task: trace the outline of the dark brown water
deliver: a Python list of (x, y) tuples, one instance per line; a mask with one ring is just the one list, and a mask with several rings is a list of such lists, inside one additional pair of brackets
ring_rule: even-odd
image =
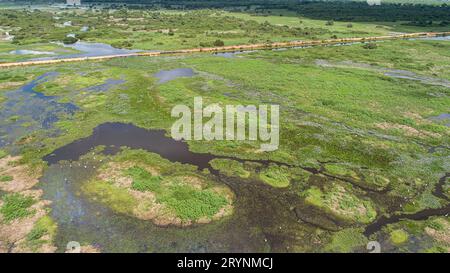
[(42, 158), (50, 164), (54, 164), (62, 160), (69, 160), (76, 161), (83, 155), (88, 153), (92, 148), (102, 145), (107, 146), (104, 153), (110, 155), (114, 154), (120, 151), (120, 146), (125, 146), (134, 149), (141, 149), (158, 154), (162, 157), (174, 162), (178, 162), (197, 166), (201, 169), (210, 168), (208, 162), (216, 157), (210, 154), (202, 154), (189, 151), (187, 144), (181, 141), (177, 141), (169, 137), (165, 136), (165, 131), (161, 130), (147, 130), (131, 124), (119, 123), (105, 123), (100, 125), (93, 130), (93, 134), (86, 138), (80, 139), (72, 143), (55, 150), (52, 154), (46, 156)]

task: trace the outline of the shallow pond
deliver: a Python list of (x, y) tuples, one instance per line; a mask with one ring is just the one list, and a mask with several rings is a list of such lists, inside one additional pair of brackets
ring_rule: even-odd
[(158, 83), (164, 83), (182, 77), (193, 77), (195, 74), (193, 70), (189, 68), (177, 68), (179, 69), (167, 70), (162, 70), (156, 73), (154, 76), (159, 79)]
[(440, 36), (436, 37), (432, 37), (420, 38), (418, 39), (425, 40), (441, 41), (450, 41), (450, 36)]
[(74, 104), (68, 103), (59, 103), (57, 97), (53, 96), (47, 96), (34, 90), (34, 88), (50, 79), (55, 77), (59, 74), (52, 72), (41, 75), (34, 80), (18, 89), (13, 91), (7, 91), (4, 95), (6, 100), (2, 105), (0, 113), (0, 148), (13, 143), (22, 137), (32, 132), (42, 129), (46, 129), (50, 135), (56, 133), (52, 129), (52, 124), (58, 120), (60, 115), (72, 115), (78, 108)]
[(413, 72), (403, 70), (389, 69), (385, 69), (387, 72), (384, 73), (385, 76), (388, 76), (394, 78), (404, 79), (416, 81), (419, 81), (425, 84), (444, 86), (445, 87), (450, 88), (450, 81), (443, 79), (436, 78), (432, 77), (419, 75)]
[(56, 59), (75, 58), (92, 57), (112, 55), (116, 55), (140, 52), (140, 50), (135, 50), (121, 49), (115, 48), (110, 45), (102, 43), (96, 43), (84, 42), (80, 41), (70, 45), (60, 44), (66, 48), (70, 48), (81, 52), (79, 53), (63, 55), (58, 55), (50, 57), (38, 58), (32, 60), (49, 60)]
[(233, 58), (237, 56), (237, 55), (244, 54), (248, 53), (257, 52), (257, 50), (241, 50), (239, 51), (221, 52), (213, 53), (213, 56), (215, 56), (227, 58)]
[(440, 123), (442, 122), (446, 125), (444, 126), (450, 127), (450, 114), (446, 113), (433, 117), (429, 118), (432, 120)]
[(419, 75), (413, 72), (405, 70), (396, 69), (380, 67), (374, 65), (363, 63), (355, 62), (350, 60), (334, 63), (327, 60), (322, 59), (318, 59), (314, 61), (317, 66), (328, 67), (356, 68), (362, 69), (366, 69), (382, 73), (386, 76), (394, 78), (410, 80), (419, 81), (425, 84), (442, 86), (445, 87), (450, 88), (450, 81), (444, 79), (428, 76)]

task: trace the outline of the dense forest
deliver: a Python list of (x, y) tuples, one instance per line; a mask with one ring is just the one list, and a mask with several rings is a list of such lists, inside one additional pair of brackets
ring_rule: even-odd
[[(369, 5), (363, 1), (313, 1), (291, 0), (229, 0), (225, 1), (219, 0), (123, 0), (119, 1), (115, 0), (82, 0), (82, 2), (93, 7), (97, 4), (110, 4), (116, 7), (127, 5), (131, 8), (146, 8), (150, 7), (180, 9), (217, 8), (224, 8), (262, 14), (271, 14), (274, 9), (282, 9), (296, 12), (299, 15), (310, 18), (340, 21), (409, 21), (416, 25), (426, 26), (437, 22), (442, 25), (447, 25), (450, 18), (450, 5), (445, 3), (441, 5), (410, 4), (400, 3), (386, 3), (384, 2), (380, 5)], [(66, 1), (14, 1), (23, 3), (62, 2)]]
[[(412, 4), (400, 4), (390, 3), (379, 5), (369, 5), (365, 2), (343, 1), (309, 1), (287, 0), (232, 0), (226, 1), (208, 0), (125, 0), (119, 2), (129, 4), (140, 4), (155, 5), (168, 8), (184, 8), (188, 9), (203, 8), (232, 8), (261, 13), (270, 13), (270, 10), (277, 9), (284, 9), (297, 12), (298, 14), (306, 17), (318, 19), (354, 21), (412, 21), (418, 24), (428, 24), (432, 21), (445, 21), (450, 20), (450, 5), (443, 4), (439, 6), (434, 5)], [(115, 3), (118, 1), (104, 0), (85, 0), (84, 3)]]

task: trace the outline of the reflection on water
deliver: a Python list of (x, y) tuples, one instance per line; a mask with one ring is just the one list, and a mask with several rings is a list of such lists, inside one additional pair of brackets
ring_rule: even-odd
[(357, 68), (366, 69), (382, 73), (386, 76), (394, 78), (404, 79), (416, 81), (419, 81), (425, 84), (442, 86), (450, 88), (450, 81), (444, 79), (416, 74), (416, 73), (410, 71), (397, 69), (386, 68), (364, 63), (360, 63), (356, 62), (350, 60), (333, 63), (327, 60), (321, 59), (315, 60), (315, 64), (322, 67), (334, 67), (353, 68)]
[(6, 100), (2, 105), (0, 112), (0, 147), (11, 144), (20, 138), (34, 131), (41, 129), (47, 129), (49, 134), (56, 133), (51, 130), (54, 122), (58, 121), (58, 117), (65, 114), (72, 115), (77, 109), (76, 105), (69, 103), (61, 103), (57, 102), (57, 97), (53, 96), (47, 96), (34, 90), (34, 88), (52, 78), (57, 77), (57, 73), (51, 72), (40, 76), (17, 90), (5, 92), (4, 96)]
[(68, 45), (62, 44), (62, 46), (76, 50), (81, 52), (80, 53), (64, 55), (59, 55), (51, 57), (37, 58), (32, 60), (50, 60), (55, 59), (74, 58), (91, 57), (112, 55), (116, 55), (140, 52), (140, 50), (135, 50), (121, 49), (115, 48), (110, 45), (102, 43), (92, 43), (79, 41), (74, 44)]
[(54, 55), (57, 53), (53, 52), (45, 51), (27, 50), (23, 49), (25, 50), (14, 50), (9, 52), (9, 54), (18, 55)]
[(446, 113), (442, 114), (441, 114), (437, 116), (429, 118), (432, 120), (440, 123), (442, 122), (445, 123), (445, 126), (450, 127), (450, 114)]
[(410, 71), (391, 69), (385, 69), (385, 71), (388, 71), (383, 74), (387, 76), (394, 78), (404, 79), (416, 81), (419, 81), (426, 84), (443, 86), (446, 87), (450, 88), (450, 81), (446, 80), (447, 79), (442, 79), (426, 76), (419, 75), (415, 73)]
[(154, 76), (159, 79), (158, 83), (163, 83), (182, 77), (191, 77), (195, 75), (194, 71), (192, 69), (188, 68), (177, 68), (179, 69), (167, 70), (162, 70), (155, 74)]
[(256, 50), (242, 50), (240, 51), (223, 52), (219, 52), (213, 53), (213, 56), (215, 56), (227, 58), (233, 58), (237, 56), (235, 55), (250, 53), (258, 51)]
[(450, 36), (436, 36), (438, 37), (433, 37), (419, 38), (422, 40), (427, 40), (442, 41), (450, 41)]
[(193, 164), (202, 168), (209, 168), (209, 161), (216, 157), (209, 154), (198, 154), (190, 152), (186, 143), (180, 141), (176, 141), (169, 137), (165, 136), (165, 131), (161, 130), (148, 130), (137, 127), (131, 124), (117, 123), (104, 123), (95, 128), (92, 135), (86, 138), (80, 139), (56, 150), (51, 154), (43, 158), (50, 164), (54, 164), (62, 160), (78, 160), (80, 156), (86, 154), (94, 147), (101, 145), (108, 146), (104, 153), (109, 154), (114, 154), (118, 152), (121, 146), (126, 146), (135, 149), (142, 149), (156, 153), (169, 160), (174, 161)]

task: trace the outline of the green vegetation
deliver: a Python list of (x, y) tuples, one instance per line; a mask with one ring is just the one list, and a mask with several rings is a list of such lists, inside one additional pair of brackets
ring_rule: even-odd
[(450, 245), (448, 240), (450, 223), (448, 217), (443, 216), (441, 217), (432, 217), (426, 220), (420, 221), (406, 220), (395, 224), (389, 225), (382, 230), (383, 236), (388, 237), (391, 244), (406, 251), (424, 252), (431, 253), (438, 253), (447, 252)]
[(326, 247), (325, 250), (329, 252), (344, 252), (346, 253), (355, 251), (356, 248), (363, 249), (367, 245), (368, 239), (363, 235), (360, 229), (349, 228), (351, 229), (345, 229), (337, 232), (333, 234), (331, 241)]
[(93, 196), (100, 202), (105, 204), (115, 211), (120, 212), (118, 213), (132, 214), (134, 209), (137, 205), (137, 201), (133, 197), (126, 189), (117, 187), (113, 185), (113, 183), (97, 180), (93, 180), (83, 184), (82, 189), (85, 192)]
[[(223, 45), (286, 40), (291, 40), (301, 37), (312, 37), (316, 34), (324, 34), (328, 30), (317, 28), (285, 27), (267, 23), (259, 23), (252, 20), (243, 20), (230, 16), (223, 12), (203, 10), (183, 12), (165, 11), (115, 10), (100, 10), (89, 9), (76, 12), (56, 12), (52, 10), (36, 10), (32, 11), (22, 10), (0, 10), (0, 26), (11, 27), (11, 33), (14, 37), (13, 44), (23, 45), (61, 41), (72, 43), (78, 39), (86, 41), (105, 42), (117, 47), (144, 49), (164, 49), (189, 48), (203, 46)], [(85, 26), (92, 26), (88, 31), (80, 30)], [(70, 33), (75, 34), (75, 37), (66, 37)], [(198, 18), (203, 18), (199, 22)]]
[(61, 41), (65, 44), (73, 44), (77, 42), (78, 40), (77, 38), (69, 36), (70, 37), (66, 37)]
[(28, 233), (26, 237), (26, 241), (28, 246), (35, 251), (41, 246), (46, 243), (52, 243), (57, 230), (57, 225), (52, 218), (48, 216), (44, 216), (37, 221), (34, 226), (32, 230)]
[(18, 193), (9, 194), (2, 197), (3, 204), (0, 209), (0, 213), (1, 213), (3, 217), (3, 221), (7, 223), (11, 222), (13, 220), (27, 217), (32, 215), (36, 212), (30, 208), (36, 201), (31, 197), (24, 196)]
[(375, 43), (367, 43), (363, 45), (363, 48), (366, 49), (375, 49), (379, 46)]
[(9, 182), (13, 180), (13, 177), (8, 175), (1, 175), (0, 178), (0, 182)]
[[(154, 154), (138, 150), (126, 150), (114, 157), (112, 165), (105, 165), (102, 169), (106, 175), (118, 171), (121, 175), (108, 177), (108, 182), (97, 180), (86, 182), (83, 186), (83, 191), (95, 197), (101, 202), (106, 204), (116, 211), (121, 213), (134, 214), (145, 213), (148, 209), (156, 211), (152, 218), (168, 217), (172, 214), (183, 221), (194, 221), (204, 218), (210, 219), (216, 216), (222, 208), (230, 204), (229, 196), (225, 188), (217, 186), (202, 175), (194, 171), (191, 166), (175, 163), (171, 163)], [(146, 199), (134, 194), (131, 190), (142, 192), (154, 193), (155, 199)], [(127, 178), (131, 179), (131, 187), (121, 186), (117, 182)], [(147, 169), (158, 170), (159, 175), (152, 175)], [(130, 164), (134, 166), (125, 168), (121, 167)], [(166, 215), (168, 211), (170, 215)]]
[[(228, 204), (227, 199), (219, 194), (213, 191), (207, 189), (203, 190), (199, 190), (189, 185), (185, 185), (185, 183), (177, 177), (173, 177), (171, 182), (165, 181), (164, 187), (161, 183), (163, 179), (161, 176), (153, 176), (148, 172), (142, 168), (136, 166), (127, 170), (124, 174), (133, 178), (132, 189), (140, 191), (150, 191), (156, 194), (157, 202), (161, 203), (175, 212), (176, 216), (184, 220), (196, 220), (203, 217), (212, 217), (224, 206)], [(169, 176), (166, 180), (172, 179)]]
[(284, 187), (288, 187), (290, 184), (289, 172), (286, 167), (281, 167), (273, 165), (272, 165), (267, 168), (262, 171), (261, 170), (260, 176), (259, 176), (262, 181), (274, 187), (282, 188)]
[(145, 170), (143, 168), (135, 166), (125, 171), (125, 175), (130, 176), (132, 177), (133, 181), (132, 186), (131, 186), (134, 190), (143, 191), (141, 192), (148, 191), (156, 191), (160, 188), (160, 184), (162, 179), (160, 176), (153, 176)]
[(324, 190), (322, 190), (317, 187), (313, 186), (302, 194), (305, 198), (305, 202), (310, 205), (323, 209), (341, 219), (347, 221), (363, 223), (369, 223), (375, 220), (377, 214), (373, 204), (371, 201), (359, 198), (350, 191), (341, 186), (336, 184), (326, 185)]
[(390, 239), (392, 243), (396, 245), (400, 245), (404, 243), (408, 240), (408, 232), (407, 234), (404, 230), (398, 229), (399, 230), (395, 230), (390, 233)]
[(223, 207), (228, 204), (227, 199), (217, 193), (210, 190), (206, 190), (198, 191), (198, 190), (188, 186), (179, 185), (172, 188), (170, 192), (162, 195), (159, 199), (163, 204), (167, 204), (168, 207), (174, 210), (177, 216), (184, 220), (196, 220), (206, 216), (207, 217), (213, 217)]
[(250, 176), (250, 172), (245, 169), (243, 163), (234, 160), (226, 159), (213, 159), (210, 163), (211, 167), (215, 169), (228, 176), (232, 176), (236, 177), (247, 178)]
[[(234, 179), (225, 179), (190, 165), (170, 162), (157, 155), (143, 151), (126, 149), (114, 156), (101, 156), (97, 176), (82, 183), (82, 192), (89, 198), (118, 212), (160, 224), (184, 225), (195, 222), (204, 223), (230, 214), (233, 193), (215, 180), (222, 179), (236, 184), (236, 191), (251, 184), (264, 197), (282, 193), (272, 199), (286, 205), (285, 211), (276, 212), (276, 224), (265, 221), (252, 221), (251, 232), (280, 233), (280, 238), (292, 238), (292, 245), (299, 244), (296, 249), (339, 252), (364, 251), (367, 240), (362, 233), (364, 226), (374, 221), (378, 214), (414, 213), (426, 208), (437, 208), (448, 205), (448, 201), (433, 194), (438, 180), (448, 169), (449, 128), (432, 117), (447, 113), (450, 102), (449, 81), (450, 45), (448, 41), (420, 40), (398, 40), (353, 45), (253, 52), (233, 55), (229, 58), (207, 54), (157, 58), (143, 57), (6, 69), (0, 75), (0, 104), (11, 99), (11, 91), (47, 72), (59, 72), (58, 76), (38, 85), (35, 90), (49, 96), (62, 103), (73, 103), (79, 109), (73, 114), (60, 114), (50, 129), (26, 131), (33, 123), (16, 112), (0, 123), (0, 129), (17, 124), (19, 136), (0, 151), (0, 159), (12, 151), (22, 156), (21, 163), (44, 167), (42, 157), (67, 144), (89, 135), (97, 125), (107, 122), (132, 123), (145, 129), (164, 129), (169, 132), (174, 120), (170, 115), (172, 107), (179, 104), (192, 106), (194, 96), (203, 96), (204, 104), (217, 103), (221, 105), (280, 104), (280, 148), (275, 152), (261, 153), (259, 141), (188, 141), (190, 150), (240, 159), (215, 159), (210, 162), (213, 169)], [(329, 4), (334, 7), (351, 7), (345, 12), (319, 8), (328, 3), (303, 3), (284, 9), (249, 8), (245, 10), (151, 10), (141, 7), (111, 10), (100, 8), (77, 10), (43, 9), (39, 11), (15, 10), (0, 10), (0, 26), (15, 35), (14, 41), (0, 41), (0, 62), (21, 60), (37, 56), (9, 54), (14, 50), (33, 50), (69, 54), (75, 51), (52, 42), (62, 41), (72, 32), (81, 41), (104, 42), (117, 47), (137, 49), (173, 49), (296, 40), (386, 35), (392, 32), (410, 32), (449, 29), (440, 12), (432, 13), (437, 7), (407, 6), (404, 14), (395, 6), (387, 13), (355, 13), (361, 4)], [(448, 249), (444, 239), (448, 237), (448, 218), (431, 218), (425, 221), (402, 221), (388, 226), (373, 234), (370, 239), (390, 238), (395, 250), (441, 252)], [(6, 195), (1, 211), (5, 222), (32, 214), (30, 199), (20, 195)], [(196, 76), (178, 78), (160, 85), (154, 73), (177, 68), (192, 68)], [(31, 245), (40, 245), (52, 232), (49, 224), (37, 224), (27, 239)], [(294, 211), (299, 218), (311, 220), (309, 225), (288, 226), (284, 217)], [(105, 91), (97, 92), (89, 88), (102, 85), (110, 79), (125, 81)], [(336, 223), (336, 233), (320, 226), (327, 219)], [(255, 163), (249, 160), (272, 160), (290, 165)], [(244, 203), (249, 198), (244, 191), (235, 194)], [(9, 182), (12, 178), (2, 173), (0, 181)], [(236, 213), (236, 218), (247, 217), (247, 211)], [(287, 250), (282, 242), (272, 250)], [(256, 179), (279, 189), (275, 190), (258, 183)], [(292, 202), (285, 202), (285, 196), (292, 196)], [(89, 26), (89, 31), (81, 31), (81, 26)], [(413, 81), (402, 75), (419, 78)], [(444, 192), (450, 192), (446, 182)], [(416, 246), (410, 244), (424, 241)]]

